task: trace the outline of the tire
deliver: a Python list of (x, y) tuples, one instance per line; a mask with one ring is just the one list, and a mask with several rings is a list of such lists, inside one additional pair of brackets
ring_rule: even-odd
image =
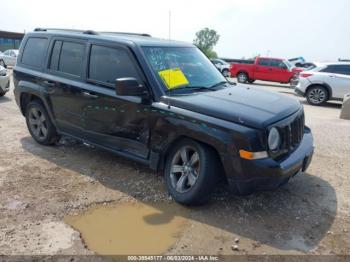
[(0, 97), (4, 96), (6, 93), (7, 92), (0, 92)]
[(248, 83), (254, 83), (256, 81), (254, 79), (250, 79), (249, 78)]
[[(219, 180), (220, 176), (217, 172), (221, 169), (219, 165), (219, 160), (215, 151), (207, 146), (189, 139), (184, 139), (177, 144), (170, 152), (166, 160), (165, 173), (164, 172), (166, 186), (170, 194), (176, 202), (186, 205), (195, 205), (202, 204), (208, 201), (210, 194), (215, 188), (216, 184)], [(188, 157), (185, 157), (185, 152)]]
[(228, 69), (223, 69), (222, 72), (223, 76), (226, 77), (230, 77), (230, 73)]
[(40, 101), (34, 100), (27, 104), (25, 115), (26, 119), (27, 127), (30, 133), (34, 140), (40, 144), (45, 145), (52, 145), (57, 141), (59, 137), (55, 128), (51, 121), (46, 109)]
[(237, 81), (240, 83), (246, 83), (248, 80), (249, 79), (247, 74), (243, 72), (241, 72), (237, 74)]
[(308, 89), (306, 93), (306, 98), (309, 104), (318, 106), (323, 104), (326, 103), (329, 97), (327, 89), (323, 86), (319, 85), (315, 86), (314, 86)]
[(2, 60), (0, 60), (0, 66), (5, 67), (3, 68), (7, 68), (7, 67), (4, 61)]

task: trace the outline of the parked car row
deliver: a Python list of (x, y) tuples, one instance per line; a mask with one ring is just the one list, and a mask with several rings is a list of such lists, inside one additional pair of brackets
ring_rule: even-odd
[(212, 62), (219, 70), (225, 77), (230, 77), (230, 64), (227, 62), (221, 59), (213, 59), (211, 60)]
[(0, 97), (4, 96), (9, 90), (10, 83), (10, 79), (9, 75), (5, 67), (0, 66)]
[(18, 50), (14, 49), (9, 49), (2, 53), (0, 53), (0, 66), (7, 68), (5, 67), (9, 66), (15, 66), (18, 54)]

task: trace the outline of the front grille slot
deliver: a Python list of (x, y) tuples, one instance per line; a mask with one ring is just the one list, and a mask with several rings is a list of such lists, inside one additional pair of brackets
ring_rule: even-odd
[(302, 112), (296, 116), (292, 121), (286, 124), (285, 122), (282, 126), (276, 126), (279, 128), (282, 138), (283, 143), (282, 144), (280, 152), (279, 150), (278, 158), (282, 157), (289, 154), (296, 149), (299, 145), (303, 137), (304, 131), (305, 122), (304, 113)]
[(289, 152), (294, 150), (300, 143), (302, 139), (304, 132), (304, 126), (305, 124), (304, 115), (303, 113), (299, 115), (290, 123), (290, 124), (285, 127), (285, 134), (283, 138), (286, 142), (286, 146), (285, 149)]

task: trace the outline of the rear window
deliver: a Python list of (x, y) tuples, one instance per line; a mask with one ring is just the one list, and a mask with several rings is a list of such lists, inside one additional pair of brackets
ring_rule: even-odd
[(21, 62), (26, 65), (36, 67), (41, 67), (47, 48), (48, 43), (48, 39), (44, 38), (35, 38), (33, 37), (28, 39), (24, 48), (24, 49)]
[(109, 85), (114, 84), (116, 79), (126, 77), (132, 77), (139, 78), (136, 67), (133, 62), (131, 58), (125, 50), (116, 48), (104, 47), (105, 46), (92, 45), (91, 50), (90, 56), (89, 73), (89, 79), (109, 84)]

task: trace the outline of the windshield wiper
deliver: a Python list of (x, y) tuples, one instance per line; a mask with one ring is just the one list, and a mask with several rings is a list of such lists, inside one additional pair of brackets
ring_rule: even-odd
[(225, 84), (229, 84), (229, 82), (225, 81), (221, 81), (209, 87), (211, 89)]
[(180, 90), (196, 90), (194, 91), (204, 90), (215, 91), (210, 88), (212, 87), (196, 86), (183, 86), (185, 87), (175, 88), (167, 90), (167, 94), (169, 92)]

